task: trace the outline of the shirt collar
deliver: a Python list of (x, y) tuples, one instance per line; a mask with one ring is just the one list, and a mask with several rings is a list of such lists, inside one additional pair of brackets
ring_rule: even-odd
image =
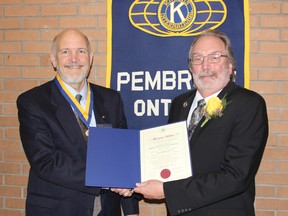
[(69, 85), (67, 83), (63, 82), (64, 84), (74, 97), (78, 94), (81, 94), (83, 99), (86, 100), (87, 98), (87, 94), (88, 90), (87, 83), (86, 79), (83, 81), (85, 81), (84, 85), (81, 91), (79, 92), (78, 92), (73, 88)]

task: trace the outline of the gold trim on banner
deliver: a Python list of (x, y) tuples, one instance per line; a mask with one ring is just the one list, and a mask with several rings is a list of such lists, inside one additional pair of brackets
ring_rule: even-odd
[(244, 48), (245, 46), (244, 53), (244, 87), (248, 89), (250, 88), (250, 18), (249, 1), (247, 0), (243, 0), (244, 8)]
[(107, 3), (107, 46), (106, 71), (106, 87), (110, 89), (111, 83), (112, 63), (112, 0), (108, 0)]

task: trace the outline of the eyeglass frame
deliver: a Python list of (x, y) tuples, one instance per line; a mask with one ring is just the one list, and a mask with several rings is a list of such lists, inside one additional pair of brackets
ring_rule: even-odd
[[(223, 57), (228, 57), (228, 55), (226, 55), (219, 53), (212, 53), (205, 56), (200, 54), (193, 54), (191, 58), (188, 59), (188, 63), (191, 63), (193, 65), (199, 65), (203, 64), (205, 58), (207, 57), (208, 57), (207, 59), (209, 64), (210, 63), (219, 63), (222, 56)], [(193, 55), (201, 56), (201, 63), (198, 63), (196, 64), (192, 62)], [(214, 57), (217, 55), (217, 61), (214, 62), (210, 60), (209, 62), (209, 57), (215, 56)]]

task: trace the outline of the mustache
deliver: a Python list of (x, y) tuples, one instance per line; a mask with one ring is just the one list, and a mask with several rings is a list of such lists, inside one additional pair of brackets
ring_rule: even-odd
[(214, 76), (216, 73), (213, 71), (202, 71), (198, 74), (198, 78), (201, 78), (205, 76)]
[(83, 67), (84, 65), (83, 64), (75, 63), (69, 63), (71, 64), (66, 64), (63, 66), (71, 68)]

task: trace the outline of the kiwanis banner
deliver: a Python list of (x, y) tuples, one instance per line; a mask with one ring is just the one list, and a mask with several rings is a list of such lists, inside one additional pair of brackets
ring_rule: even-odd
[(143, 129), (166, 124), (172, 99), (176, 96), (193, 88), (190, 74), (188, 70), (188, 52), (193, 38), (208, 29), (216, 29), (224, 32), (230, 37), (236, 60), (236, 82), (240, 85), (248, 88), (249, 82), (249, 9), (247, 0), (112, 0), (108, 0), (108, 19), (107, 82), (107, 86), (119, 91), (123, 99), (129, 129)]

